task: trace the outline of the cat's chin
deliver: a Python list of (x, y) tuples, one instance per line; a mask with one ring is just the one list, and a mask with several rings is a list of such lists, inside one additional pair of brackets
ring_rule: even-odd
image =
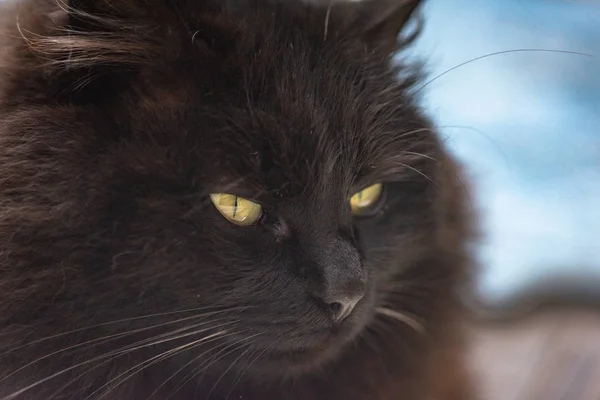
[(261, 370), (273, 374), (292, 376), (296, 376), (310, 373), (319, 369), (336, 358), (346, 347), (349, 343), (335, 343), (328, 346), (318, 347), (307, 349), (303, 349), (283, 351), (274, 351), (265, 356), (262, 362)]
[(335, 360), (342, 353), (352, 346), (354, 340), (366, 326), (366, 319), (362, 316), (350, 317), (346, 323), (328, 331), (315, 334), (310, 338), (310, 344), (299, 346), (284, 345), (280, 346), (265, 346), (260, 362), (255, 365), (255, 369), (272, 376), (296, 376), (318, 371), (329, 363)]

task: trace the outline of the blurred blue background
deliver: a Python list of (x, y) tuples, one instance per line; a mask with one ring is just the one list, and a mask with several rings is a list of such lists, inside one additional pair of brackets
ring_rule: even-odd
[(415, 51), (417, 56), (427, 62), (430, 78), (473, 58), (500, 51), (522, 49), (556, 49), (591, 54), (595, 57), (541, 52), (519, 52), (494, 56), (465, 65), (436, 80), (424, 89), (424, 103), (440, 127), (447, 144), (466, 165), (472, 181), (476, 206), (482, 217), (483, 239), (477, 250), (482, 270), (477, 287), (488, 302), (500, 301), (545, 279), (568, 279), (589, 285), (600, 294), (600, 256), (600, 2), (569, 0), (439, 0), (427, 2), (425, 7), (426, 27)]

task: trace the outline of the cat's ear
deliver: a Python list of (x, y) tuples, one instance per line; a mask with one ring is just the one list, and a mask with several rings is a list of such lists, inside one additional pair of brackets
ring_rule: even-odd
[(365, 26), (365, 30), (363, 34), (363, 38), (370, 47), (374, 49), (379, 49), (388, 53), (394, 53), (403, 43), (410, 42), (418, 33), (418, 28), (405, 38), (399, 39), (400, 36), (409, 22), (416, 13), (416, 11), (423, 2), (422, 0), (388, 0), (380, 3), (372, 15), (368, 25)]
[(350, 18), (352, 22), (348, 27), (354, 34), (358, 34), (369, 50), (389, 55), (393, 53), (414, 39), (420, 31), (421, 23), (417, 24), (416, 28), (408, 34), (403, 36), (409, 24), (415, 17), (424, 0), (362, 0), (353, 4), (339, 5), (343, 7), (349, 7)]

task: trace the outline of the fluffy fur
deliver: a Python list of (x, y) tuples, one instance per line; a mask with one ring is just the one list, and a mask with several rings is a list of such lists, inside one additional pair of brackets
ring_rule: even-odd
[[(444, 151), (434, 129), (410, 94), (419, 75), (407, 66), (393, 64), (390, 57), (399, 44), (396, 39), (420, 2), (416, 0), (321, 4), (271, 0), (78, 0), (65, 4), (31, 0), (4, 5), (0, 94), (0, 393), (3, 399), (274, 399), (469, 400), (461, 353), (460, 306), (455, 292), (470, 270), (466, 247), (470, 236), (464, 187), (457, 167)], [(209, 193), (230, 192), (260, 202), (266, 211), (259, 223), (245, 228), (227, 222), (210, 203)], [(320, 301), (332, 288), (363, 281), (364, 296), (343, 324), (332, 323), (327, 305)], [(385, 198), (378, 212), (367, 218), (351, 217), (348, 200), (353, 193), (376, 182), (385, 182)]]

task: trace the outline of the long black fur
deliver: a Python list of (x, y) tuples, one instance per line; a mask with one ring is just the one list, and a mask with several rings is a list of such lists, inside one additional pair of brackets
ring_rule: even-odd
[[(0, 399), (177, 399), (313, 400), (324, 399), (399, 400), (465, 400), (471, 397), (462, 362), (461, 310), (455, 291), (468, 275), (469, 216), (459, 169), (445, 152), (434, 129), (410, 93), (420, 73), (391, 59), (419, 0), (321, 4), (271, 0), (80, 0), (65, 4), (29, 0), (4, 5), (0, 89)], [(333, 326), (326, 309), (309, 294), (323, 290), (329, 275), (342, 279), (356, 272), (367, 277), (366, 294), (342, 327)], [(210, 203), (209, 193), (230, 192), (260, 202), (266, 211), (259, 224), (243, 228), (227, 222)], [(385, 182), (385, 199), (380, 210), (370, 218), (351, 217), (348, 200), (353, 193), (376, 182)]]

